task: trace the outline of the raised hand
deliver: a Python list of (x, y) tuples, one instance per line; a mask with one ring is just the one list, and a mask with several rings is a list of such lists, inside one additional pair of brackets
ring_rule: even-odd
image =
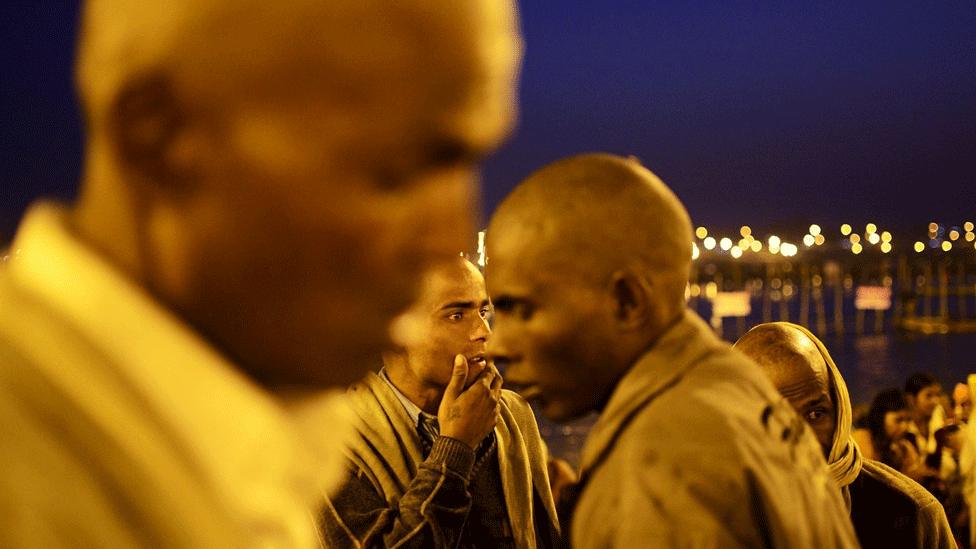
[(468, 373), (468, 365), (464, 355), (456, 355), (451, 379), (446, 389), (438, 411), (438, 419), (441, 435), (458, 439), (474, 449), (494, 428), (499, 417), (502, 377), (494, 365), (490, 363), (465, 389)]

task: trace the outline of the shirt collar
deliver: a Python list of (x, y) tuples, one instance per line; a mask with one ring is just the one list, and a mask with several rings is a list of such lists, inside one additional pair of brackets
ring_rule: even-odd
[(423, 411), (396, 387), (390, 379), (384, 368), (379, 371), (379, 377), (390, 387), (404, 408), (415, 427), (419, 425), (419, 420), (422, 415), (427, 420), (436, 420), (436, 417)]

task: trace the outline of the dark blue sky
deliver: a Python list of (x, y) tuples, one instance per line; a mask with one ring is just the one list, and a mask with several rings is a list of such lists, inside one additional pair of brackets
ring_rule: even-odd
[[(520, 89), (521, 118), (514, 138), (485, 166), (485, 210), (489, 212), (521, 178), (544, 163), (577, 152), (602, 150), (638, 156), (678, 192), (699, 224), (730, 226), (746, 223), (759, 227), (827, 223), (876, 221), (881, 227), (922, 232), (930, 219), (956, 224), (976, 216), (976, 52), (976, 2), (907, 3), (903, 2), (817, 3), (674, 2), (537, 0), (521, 4), (526, 49)], [(2, 82), (0, 237), (9, 235), (24, 205), (39, 194), (71, 197), (80, 165), (80, 132), (70, 78), (76, 3), (20, 1), (0, 6)]]

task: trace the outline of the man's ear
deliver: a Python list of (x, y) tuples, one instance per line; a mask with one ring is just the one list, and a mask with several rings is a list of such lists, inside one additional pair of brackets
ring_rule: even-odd
[(624, 329), (631, 329), (638, 328), (646, 324), (652, 317), (651, 300), (653, 288), (650, 279), (630, 269), (615, 272), (611, 277), (609, 289), (614, 307), (614, 317), (618, 326)]
[(138, 180), (155, 186), (162, 191), (177, 192), (185, 190), (191, 171), (186, 158), (181, 155), (186, 150), (180, 150), (179, 143), (186, 131), (186, 117), (171, 82), (161, 74), (150, 74), (132, 80), (123, 87), (112, 106), (110, 117), (110, 131), (116, 147), (119, 163), (128, 175)]

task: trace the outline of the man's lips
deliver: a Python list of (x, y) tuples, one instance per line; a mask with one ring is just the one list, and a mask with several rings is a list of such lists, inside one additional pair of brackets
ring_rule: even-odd
[(479, 353), (466, 358), (469, 368), (478, 368), (479, 370), (484, 369), (487, 365), (487, 359), (483, 353)]

